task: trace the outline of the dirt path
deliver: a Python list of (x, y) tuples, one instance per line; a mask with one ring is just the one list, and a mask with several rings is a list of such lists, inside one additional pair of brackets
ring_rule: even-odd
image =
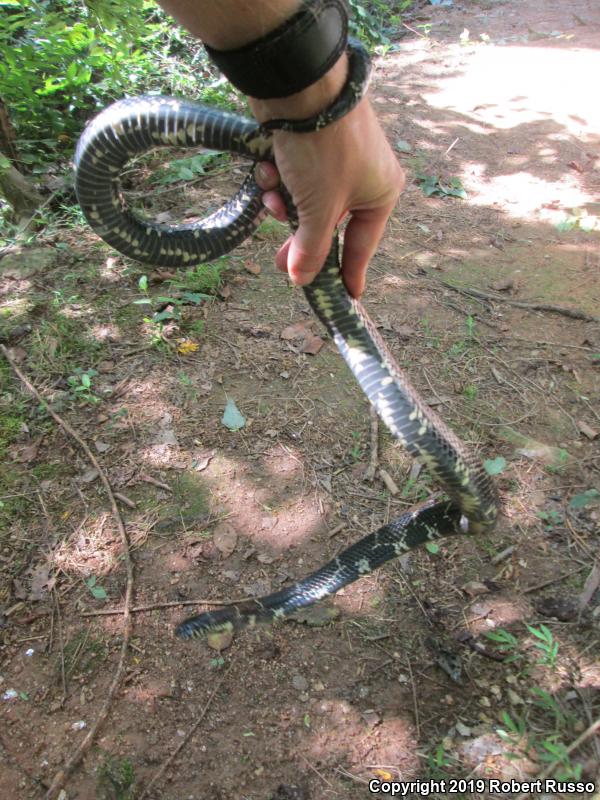
[[(370, 797), (369, 780), (535, 776), (549, 766), (557, 776), (599, 781), (600, 749), (592, 736), (570, 754), (564, 751), (599, 716), (598, 601), (593, 569), (600, 517), (600, 324), (553, 311), (519, 307), (516, 303), (553, 305), (600, 316), (600, 107), (595, 99), (600, 62), (600, 12), (593, 1), (520, 3), (483, 0), (449, 8), (425, 7), (397, 48), (378, 61), (372, 99), (409, 175), (409, 184), (371, 269), (365, 304), (421, 393), (460, 434), (496, 462), (505, 515), (493, 536), (443, 542), (437, 552), (417, 551), (340, 592), (323, 618), (240, 635), (223, 653), (173, 640), (171, 631), (190, 608), (172, 606), (137, 612), (124, 683), (95, 744), (66, 789), (65, 798), (130, 798), (150, 781), (211, 701), (199, 727), (148, 796), (172, 800), (320, 800)], [(379, 465), (401, 489), (393, 495), (380, 477), (366, 483), (371, 436), (368, 408), (331, 343), (320, 346), (302, 294), (287, 287), (270, 265), (283, 229), (272, 223), (228, 262), (214, 304), (187, 307), (159, 333), (137, 301), (174, 292), (164, 274), (146, 288), (140, 270), (99, 245), (86, 229), (60, 231), (36, 252), (0, 261), (0, 303), (9, 328), (27, 321), (34, 330), (13, 348), (14, 357), (95, 450), (121, 500), (135, 564), (135, 606), (259, 595), (297, 579), (436, 488), (384, 431), (379, 431)], [(122, 633), (120, 616), (83, 616), (122, 605), (125, 579), (120, 540), (100, 483), (72, 441), (39, 411), (3, 366), (1, 378), (0, 563), (0, 797), (36, 798), (94, 722), (117, 665)], [(194, 213), (203, 188), (159, 197), (155, 210)], [(230, 433), (220, 420), (230, 398), (247, 419), (243, 430)], [(438, 196), (452, 186), (468, 198)], [(236, 175), (221, 177), (225, 192)]]

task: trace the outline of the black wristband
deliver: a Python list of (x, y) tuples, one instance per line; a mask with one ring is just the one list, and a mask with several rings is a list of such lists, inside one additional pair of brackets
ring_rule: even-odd
[(303, 90), (321, 78), (336, 62), (346, 48), (348, 29), (348, 13), (346, 0), (305, 0), (300, 10), (276, 29), (265, 36), (240, 48), (224, 51), (204, 45), (211, 59), (234, 86), (245, 94), (258, 99), (266, 99), (286, 97)]

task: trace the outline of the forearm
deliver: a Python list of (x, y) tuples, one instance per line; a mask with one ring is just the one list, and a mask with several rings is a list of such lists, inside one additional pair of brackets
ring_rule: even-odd
[(297, 11), (301, 5), (301, 0), (158, 0), (161, 6), (191, 33), (210, 46), (222, 50), (238, 48), (271, 32)]
[[(276, 28), (295, 13), (301, 5), (301, 0), (203, 0), (159, 0), (161, 6), (189, 31), (211, 47), (224, 50), (240, 47), (263, 36)], [(347, 73), (347, 59), (345, 53), (322, 78), (301, 92), (286, 97), (269, 100), (250, 99), (252, 111), (260, 122), (279, 117), (294, 119), (309, 117), (322, 110), (339, 94), (345, 82)]]

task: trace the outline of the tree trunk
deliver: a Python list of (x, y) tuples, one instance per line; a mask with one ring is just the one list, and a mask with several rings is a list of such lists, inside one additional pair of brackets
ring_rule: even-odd
[(20, 173), (8, 160), (4, 161), (0, 159), (0, 194), (4, 196), (12, 209), (13, 220), (18, 224), (31, 217), (34, 212), (39, 208), (43, 200), (27, 178)]
[(28, 178), (18, 171), (12, 162), (18, 160), (15, 132), (5, 105), (0, 97), (0, 193), (12, 208), (12, 221), (19, 224), (28, 220), (42, 203), (42, 199)]

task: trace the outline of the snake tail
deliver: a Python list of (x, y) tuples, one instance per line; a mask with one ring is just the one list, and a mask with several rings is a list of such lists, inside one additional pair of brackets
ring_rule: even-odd
[(464, 532), (461, 522), (461, 512), (454, 504), (447, 503), (428, 503), (410, 512), (405, 513), (357, 542), (306, 578), (260, 599), (245, 601), (217, 610), (190, 617), (177, 626), (175, 632), (178, 637), (188, 639), (218, 632), (233, 631), (283, 620), (299, 610), (331, 595), (387, 562), (429, 541)]

